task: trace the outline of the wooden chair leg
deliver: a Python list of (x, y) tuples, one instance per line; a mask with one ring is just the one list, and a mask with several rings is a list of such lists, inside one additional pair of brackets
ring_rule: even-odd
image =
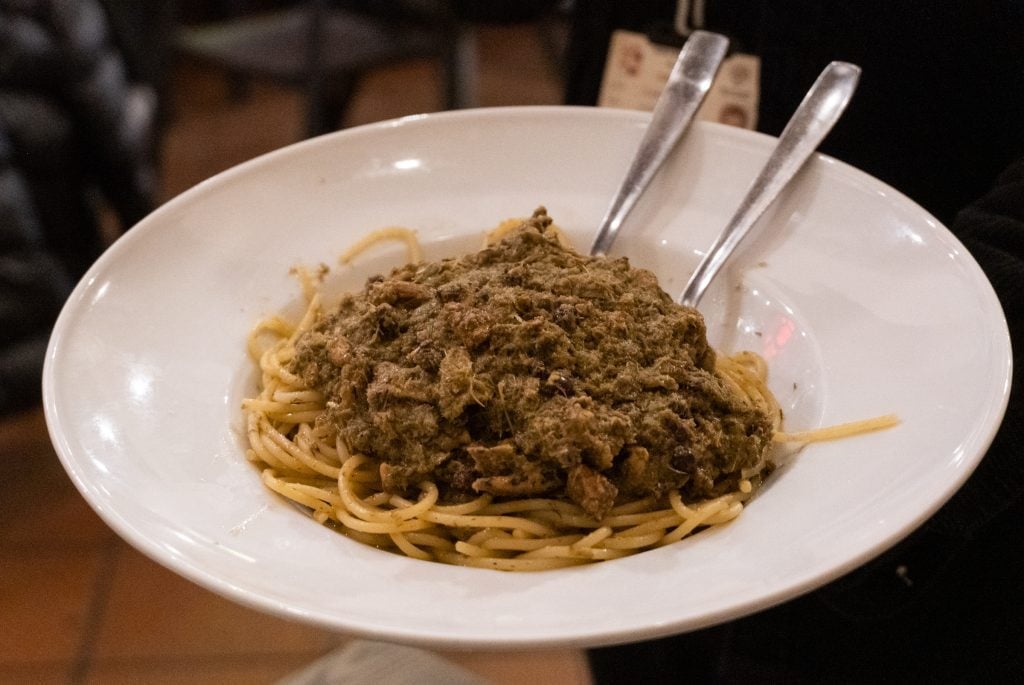
[(445, 48), (442, 57), (444, 103), (445, 109), (458, 109), (475, 107), (477, 100), (477, 84), (478, 62), (476, 39), (476, 33), (470, 25), (454, 21), (446, 30)]
[(306, 137), (313, 137), (333, 131), (343, 126), (343, 121), (359, 83), (359, 74), (352, 73), (333, 78), (330, 82), (313, 85), (307, 90)]

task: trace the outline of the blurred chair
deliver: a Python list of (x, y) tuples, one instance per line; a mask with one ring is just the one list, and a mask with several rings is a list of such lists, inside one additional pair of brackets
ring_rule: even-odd
[(240, 12), (238, 16), (212, 24), (181, 28), (176, 47), (184, 54), (224, 68), (237, 83), (257, 77), (304, 90), (306, 111), (305, 134), (315, 136), (338, 128), (361, 77), (373, 69), (408, 59), (431, 58), (440, 60), (442, 75), (442, 105), (449, 109), (471, 106), (474, 60), (472, 41), (445, 0), (364, 0), (360, 3), (337, 4), (326, 0), (304, 0), (289, 8), (267, 13)]
[(51, 327), (73, 286), (116, 235), (136, 223), (155, 206), (159, 120), (159, 84), (162, 80), (163, 40), (170, 25), (169, 0), (33, 0), (29, 2), (0, 0), (0, 416), (30, 408), (40, 401), (41, 373)]

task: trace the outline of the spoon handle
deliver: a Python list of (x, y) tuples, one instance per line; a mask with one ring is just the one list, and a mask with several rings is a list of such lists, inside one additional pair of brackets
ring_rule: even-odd
[(733, 216), (695, 270), (679, 300), (683, 305), (695, 307), (709, 284), (733, 251), (753, 225), (786, 186), (842, 115), (856, 88), (861, 71), (858, 66), (844, 62), (831, 62), (815, 82), (784, 129), (774, 150)]
[(623, 221), (689, 124), (704, 98), (726, 53), (729, 42), (724, 35), (696, 30), (690, 35), (674, 65), (666, 85), (654, 107), (651, 120), (630, 167), (600, 226), (590, 251), (591, 256), (604, 256), (610, 250)]

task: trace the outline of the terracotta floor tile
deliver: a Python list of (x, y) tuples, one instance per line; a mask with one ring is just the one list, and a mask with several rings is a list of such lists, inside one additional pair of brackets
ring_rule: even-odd
[(38, 481), (32, 484), (32, 498), (42, 500), (42, 505), (26, 502), (13, 504), (0, 515), (5, 524), (0, 528), (0, 553), (7, 548), (36, 548), (40, 546), (57, 544), (66, 547), (95, 547), (113, 540), (116, 536), (101, 520), (69, 482), (42, 483)]
[(540, 31), (529, 25), (511, 25), (507, 26), (479, 26), (476, 32), (476, 43), (479, 67), (478, 74), (478, 106), (552, 105), (561, 104), (564, 100), (564, 88), (556, 73), (557, 67), (548, 57), (544, 50)]
[(91, 601), (98, 574), (102, 567), (102, 552), (67, 551), (61, 552), (49, 550), (41, 553), (5, 554), (0, 561), (0, 638), (0, 666), (5, 667), (75, 660), (79, 647), (83, 628), (88, 624)]
[[(182, 103), (180, 107), (187, 107), (163, 136), (161, 150), (165, 163), (161, 181), (161, 194), (164, 199), (169, 199), (222, 171), (263, 154), (298, 141), (301, 136), (301, 99), (297, 90), (281, 88), (262, 82), (254, 82), (250, 96), (239, 102), (228, 102), (226, 93), (222, 94), (219, 105), (197, 108)], [(185, 78), (188, 83), (218, 78), (219, 71), (205, 69), (191, 69)]]
[(50, 444), (41, 410), (35, 410), (4, 420), (0, 425), (0, 459), (6, 474), (0, 482), (0, 522), (0, 553), (13, 547), (35, 549), (56, 543), (62, 546), (93, 546), (113, 539), (113, 533), (97, 516), (77, 491)]
[(335, 644), (337, 638), (329, 632), (281, 619), (246, 608), (214, 594), (167, 570), (124, 545), (116, 562), (109, 598), (94, 645), (93, 662), (102, 666), (104, 660), (259, 655), (292, 655), (313, 658)]
[(533, 685), (590, 685), (591, 678), (584, 652), (572, 649), (534, 650), (518, 652), (442, 652), (442, 656), (483, 677), (495, 685), (522, 685), (526, 683)]
[[(559, 104), (564, 100), (562, 84), (556, 79), (555, 68), (543, 52), (539, 33), (530, 27), (516, 26), (482, 26), (477, 28), (474, 38), (477, 52), (478, 71), (476, 77), (474, 107), (489, 107), (511, 105), (530, 105)], [(431, 60), (417, 60), (375, 70), (366, 76), (351, 104), (345, 123), (350, 126), (414, 114), (437, 111), (442, 108), (441, 75), (438, 64)]]
[(54, 453), (32, 455), (36, 462), (33, 468), (11, 474), (0, 488), (0, 519), (5, 523), (0, 529), (0, 554), (7, 550), (36, 549), (50, 545), (59, 545), (63, 547), (93, 548), (114, 540), (115, 534), (102, 521), (78, 492)]
[(41, 408), (34, 408), (26, 411), (4, 417), (0, 427), (0, 435), (4, 436), (0, 444), (0, 458), (6, 465), (17, 466), (17, 456), (27, 450), (37, 450), (41, 444), (48, 448), (50, 443), (46, 433), (45, 420)]
[(45, 664), (19, 666), (0, 664), (0, 685), (66, 685), (71, 681), (72, 665), (68, 663), (49, 663)]
[(414, 60), (375, 70), (366, 75), (351, 102), (343, 124), (350, 127), (409, 115), (439, 111), (442, 105), (441, 79), (438, 65), (431, 60)]
[(91, 669), (82, 685), (258, 685), (275, 683), (285, 676), (306, 666), (312, 660), (301, 657), (289, 657), (229, 659), (161, 661), (157, 663), (136, 663), (128, 665), (116, 664), (100, 665)]

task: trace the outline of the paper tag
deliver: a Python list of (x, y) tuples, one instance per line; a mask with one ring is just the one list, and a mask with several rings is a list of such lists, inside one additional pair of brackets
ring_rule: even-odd
[[(598, 101), (598, 106), (643, 110), (652, 110), (669, 76), (680, 49), (653, 43), (645, 34), (617, 29), (613, 34), (609, 48)], [(752, 129), (756, 128), (758, 112), (760, 84), (760, 57), (745, 53), (735, 53), (725, 59), (711, 88), (697, 114), (697, 118)]]

